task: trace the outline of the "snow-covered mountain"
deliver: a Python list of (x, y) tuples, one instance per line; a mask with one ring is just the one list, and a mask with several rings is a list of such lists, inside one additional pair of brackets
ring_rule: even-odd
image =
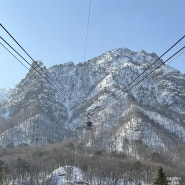
[(9, 110), (6, 103), (6, 105), (4, 105), (5, 103), (11, 95), (13, 90), (10, 88), (3, 88), (1, 89), (0, 90), (0, 108), (1, 106), (0, 111), (0, 120), (5, 119), (7, 118)]
[[(159, 57), (154, 53), (148, 53), (144, 51), (136, 52), (123, 48), (109, 51), (100, 56), (86, 62), (75, 65), (71, 62), (64, 64), (54, 66), (48, 69), (44, 66), (42, 62), (33, 63), (33, 67), (38, 69), (46, 77), (50, 76), (48, 81), (40, 77), (40, 75), (32, 69), (20, 83), (16, 87), (9, 98), (1, 104), (0, 111), (0, 145), (4, 146), (12, 144), (17, 145), (24, 143), (31, 145), (57, 142), (70, 137), (77, 137), (80, 142), (91, 145), (96, 148), (115, 151), (121, 151), (129, 155), (139, 157), (147, 155), (146, 148), (148, 152), (164, 152), (171, 155), (176, 156), (174, 147), (178, 144), (185, 144), (185, 76), (178, 71), (167, 65), (163, 65), (158, 69), (148, 78), (138, 86), (137, 83), (142, 80), (143, 76), (138, 77), (135, 83), (131, 83), (137, 76), (147, 69)], [(89, 131), (85, 129), (88, 117), (93, 123), (93, 129)], [(162, 64), (162, 59), (155, 63), (151, 70)]]
[(12, 89), (10, 88), (3, 88), (1, 89), (0, 90), (0, 103), (2, 103), (7, 100), (10, 96), (12, 92)]

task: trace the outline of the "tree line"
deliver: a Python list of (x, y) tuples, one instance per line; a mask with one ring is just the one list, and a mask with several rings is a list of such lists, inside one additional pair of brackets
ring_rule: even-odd
[(160, 159), (160, 155), (156, 153), (153, 154), (150, 159), (137, 159), (120, 152), (108, 152), (101, 150), (95, 150), (93, 151), (88, 147), (83, 146), (70, 141), (71, 142), (65, 142), (54, 144), (50, 144), (42, 146), (29, 146), (25, 144), (15, 147), (11, 146), (4, 148), (0, 148), (0, 184), (5, 185), (9, 184), (20, 185), (48, 185), (48, 178), (52, 171), (62, 166), (68, 165), (75, 166), (79, 168), (83, 171), (85, 180), (91, 184), (95, 178), (99, 185), (112, 185), (116, 184), (120, 179), (124, 179), (124, 182), (133, 182), (136, 184), (140, 184), (143, 182), (152, 184), (155, 181), (156, 175), (160, 166), (163, 166), (168, 176), (181, 176), (182, 180), (185, 179), (185, 174), (182, 173), (185, 171), (185, 166), (179, 165), (175, 163), (171, 162), (163, 162), (163, 158)]

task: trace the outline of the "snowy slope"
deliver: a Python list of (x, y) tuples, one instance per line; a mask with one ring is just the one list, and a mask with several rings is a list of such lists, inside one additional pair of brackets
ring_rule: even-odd
[(10, 88), (2, 88), (4, 89), (0, 89), (0, 103), (1, 103), (7, 100), (10, 96), (12, 92), (12, 89)]
[(0, 89), (0, 107), (3, 107), (1, 108), (0, 109), (0, 120), (2, 120), (7, 119), (9, 115), (9, 111), (8, 104), (5, 104), (8, 99), (11, 95), (13, 90), (10, 88), (2, 88), (4, 89)]
[(82, 171), (78, 168), (74, 166), (63, 166), (65, 167), (61, 167), (53, 171), (51, 177), (51, 181), (53, 185), (55, 184), (56, 185), (63, 185), (73, 183), (77, 182), (75, 183), (85, 182)]

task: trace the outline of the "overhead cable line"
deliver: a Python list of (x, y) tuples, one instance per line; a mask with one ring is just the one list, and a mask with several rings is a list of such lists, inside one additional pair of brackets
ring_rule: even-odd
[[(45, 70), (42, 69), (28, 53), (20, 44), (4, 26), (0, 23), (0, 25), (4, 30), (15, 42), (25, 53), (32, 61), (47, 77), (49, 80), (47, 80), (47, 81), (58, 89), (56, 90), (60, 90), (62, 93), (63, 94), (62, 90), (56, 83), (54, 84), (52, 79), (50, 77), (45, 71)], [(40, 72), (34, 68), (30, 63), (21, 57), (24, 61), (26, 61), (26, 63), (28, 63), (33, 69), (37, 71), (38, 74)], [(20, 56), (20, 54), (18, 54), (19, 53), (14, 50), (16, 49), (14, 49), (9, 45), (11, 44), (8, 44), (9, 46), (10, 47)], [(0, 38), (4, 40), (2, 37)], [(41, 74), (40, 75), (43, 77)], [(46, 80), (46, 78), (44, 79)]]
[[(178, 57), (185, 52), (185, 48), (180, 48), (183, 50), (179, 51), (179, 53), (177, 55), (167, 61), (166, 61), (168, 65), (172, 62)], [(134, 87), (135, 88), (137, 88), (141, 86), (141, 84), (145, 82), (145, 78), (143, 81)], [(148, 78), (150, 78), (156, 73), (152, 73), (150, 74), (149, 74)], [(156, 72), (158, 71), (153, 71)], [(147, 80), (147, 79), (146, 78), (146, 80)]]
[(49, 82), (38, 70), (27, 61), (24, 57), (11, 46), (5, 39), (0, 36), (0, 39), (10, 47), (16, 54), (20, 57), (32, 68), (43, 78)]
[(34, 60), (28, 53), (19, 43), (8, 31), (0, 22), (0, 25), (5, 31), (16, 43), (27, 55), (33, 62)]
[(87, 43), (88, 39), (89, 25), (90, 20), (91, 6), (91, 0), (90, 0), (89, 5), (88, 18), (87, 22), (86, 35), (85, 42), (84, 55), (84, 62), (86, 57)]
[(38, 71), (37, 70), (37, 69), (32, 66), (31, 65), (24, 57), (11, 46), (5, 39), (0, 36), (0, 38), (5, 44), (6, 42), (6, 46), (7, 45), (20, 57), (30, 66), (35, 70), (42, 76), (42, 74)]
[[(57, 86), (56, 84), (52, 83), (49, 79), (44, 76), (43, 75), (40, 71), (37, 71), (39, 70), (32, 65), (18, 52), (3, 38), (0, 36), (0, 39), (10, 47), (17, 55), (21, 58), (32, 68), (44, 79), (48, 82), (54, 87), (58, 89), (56, 90), (60, 90)], [(12, 53), (11, 53), (12, 55), (14, 54)], [(27, 66), (26, 68), (28, 69)], [(15, 58), (17, 58), (16, 56)], [(30, 72), (30, 69), (29, 70)]]
[[(23, 65), (23, 68), (24, 66), (27, 70), (31, 71), (31, 69), (26, 66), (23, 62), (20, 62), (22, 61), (18, 59), (6, 46), (1, 42), (0, 43), (12, 56), (22, 65)], [(37, 87), (38, 82), (36, 85)]]
[(12, 56), (22, 65), (27, 69), (30, 71), (30, 69), (22, 62), (7, 48), (1, 41), (0, 43)]
[(152, 71), (148, 74), (145, 76), (140, 80), (133, 86), (132, 86), (125, 92), (128, 92), (132, 89), (134, 88), (149, 76), (155, 71), (161, 67), (163, 65), (173, 58), (175, 56), (181, 52), (181, 51), (185, 49), (185, 46), (184, 46), (176, 52), (166, 60), (163, 62)]
[[(128, 87), (134, 83), (134, 81), (140, 77), (143, 77), (140, 75), (145, 73), (144, 72), (148, 70), (149, 70), (149, 68), (153, 65), (165, 55), (174, 47), (182, 40), (185, 38), (185, 35), (182, 37), (174, 44), (166, 51), (156, 60), (148, 67), (147, 68), (146, 70), (140, 74), (133, 80), (127, 85), (125, 85), (123, 89), (119, 90), (116, 96), (117, 98), (123, 95), (119, 93), (127, 93), (137, 85), (138, 86), (141, 82), (151, 75), (151, 73), (152, 73), (163, 65), (174, 57), (178, 54), (183, 50), (185, 49), (185, 46), (180, 49), (172, 55), (160, 65), (149, 73), (149, 74), (145, 76), (138, 82), (133, 86), (130, 87), (132, 88), (127, 89)], [(113, 99), (114, 99), (116, 98), (112, 98), (108, 103), (103, 106), (106, 107), (111, 104), (112, 104)]]
[[(146, 80), (148, 80), (151, 74), (152, 74), (163, 65), (173, 58), (178, 54), (185, 49), (185, 46), (183, 47), (176, 52), (172, 55), (166, 60), (163, 62), (148, 74), (145, 76), (135, 84), (128, 89), (124, 91), (123, 90), (119, 90), (123, 93), (127, 93), (129, 92), (136, 87), (139, 87), (141, 84), (142, 83)], [(107, 103), (106, 106), (107, 106), (112, 103), (112, 101), (113, 99)], [(117, 95), (117, 98), (121, 96), (122, 95)]]
[[(29, 71), (31, 72), (31, 68), (29, 68), (20, 60), (5, 46), (1, 41), (0, 43), (12, 56), (22, 65)], [(38, 84), (39, 83), (36, 83), (36, 87)], [(43, 75), (42, 78), (44, 78)], [(33, 68), (33, 67), (32, 66), (32, 68)], [(36, 70), (36, 72), (37, 72), (37, 71)], [(46, 80), (46, 79), (45, 78), (45, 80)]]
[(136, 80), (140, 77), (148, 70), (156, 63), (165, 55), (172, 49), (181, 41), (185, 38), (185, 35), (182, 37), (174, 44), (167, 50), (159, 57), (149, 66), (141, 73), (135, 78), (127, 85), (125, 87), (123, 90), (123, 91), (126, 90), (127, 86), (128, 87)]
[[(52, 83), (52, 80), (49, 75), (45, 72), (46, 71), (42, 69), (28, 53), (20, 44), (12, 35), (0, 22), (0, 25), (4, 30), (15, 42), (25, 53), (33, 62), (47, 77)], [(55, 85), (56, 86), (55, 89), (57, 86), (57, 90), (58, 88), (61, 92), (62, 90), (56, 83)], [(32, 65), (31, 67), (33, 67)]]
[[(141, 79), (143, 80), (141, 80), (136, 84), (129, 89), (125, 91), (121, 90), (120, 89), (116, 96), (116, 98), (118, 98), (122, 96), (124, 94), (119, 94), (122, 93), (127, 93), (131, 91), (131, 89), (136, 88), (134, 87), (139, 87), (144, 80), (148, 80), (149, 76), (150, 75), (158, 69), (163, 65), (174, 57), (178, 54), (183, 50), (185, 49), (185, 46), (183, 47), (176, 52), (172, 55), (160, 65), (156, 67), (152, 72), (151, 70), (151, 73), (146, 76)], [(115, 99), (115, 97), (113, 98), (100, 109), (100, 111), (104, 109), (106, 107), (112, 104), (114, 99)]]
[[(185, 48), (181, 48), (180, 50), (182, 51), (179, 51), (172, 59), (171, 56), (168, 60), (167, 58), (168, 62), (167, 60), (166, 62), (168, 65), (172, 62), (182, 54), (185, 52)], [(141, 83), (135, 86), (137, 88), (141, 86), (141, 84), (145, 82), (145, 78)], [(158, 71), (154, 71), (154, 73), (149, 74), (148, 78), (151, 78), (155, 73), (156, 72)], [(162, 65), (163, 65), (163, 64), (162, 63)], [(161, 66), (160, 65), (160, 67), (161, 67)], [(147, 80), (147, 79), (146, 78), (146, 80)]]
[(176, 56), (171, 60), (166, 63), (169, 65), (171, 63), (177, 58), (185, 52), (185, 49), (183, 50)]

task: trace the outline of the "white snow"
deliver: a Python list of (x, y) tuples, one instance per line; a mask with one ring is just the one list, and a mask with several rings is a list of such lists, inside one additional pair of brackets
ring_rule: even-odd
[(12, 89), (10, 88), (2, 88), (4, 89), (0, 89), (0, 103), (1, 103), (5, 101), (9, 98), (12, 93)]
[(85, 182), (83, 178), (83, 176), (82, 171), (78, 168), (74, 166), (63, 166), (65, 167), (60, 167), (52, 172), (52, 182), (55, 182), (56, 184), (57, 185), (63, 185), (70, 184), (70, 182), (74, 183), (75, 182)]

